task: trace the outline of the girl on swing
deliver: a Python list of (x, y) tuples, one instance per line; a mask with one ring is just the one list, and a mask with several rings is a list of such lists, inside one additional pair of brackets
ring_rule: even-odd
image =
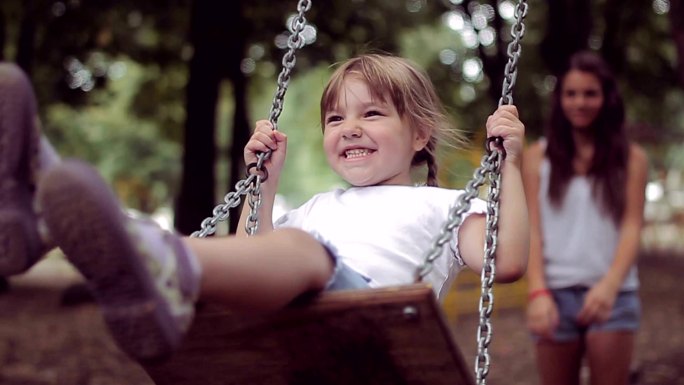
[[(435, 151), (438, 139), (452, 133), (442, 106), (426, 74), (404, 58), (369, 53), (344, 62), (333, 74), (320, 100), (324, 150), (330, 165), (351, 187), (316, 195), (300, 207), (273, 222), (272, 208), (286, 154), (287, 138), (267, 121), (259, 121), (244, 151), (246, 165), (256, 161), (257, 153), (273, 150), (265, 165), (269, 176), (263, 183), (258, 235), (247, 237), (243, 227), (248, 213), (243, 212), (237, 236), (209, 238), (184, 238), (162, 230), (150, 221), (127, 218), (113, 194), (92, 167), (76, 161), (54, 162), (37, 170), (38, 177), (35, 207), (31, 179), (25, 175), (36, 135), (30, 135), (35, 109), (31, 92), (24, 92), (22, 114), (0, 115), (2, 191), (0, 197), (0, 259), (34, 262), (49, 243), (58, 245), (87, 280), (120, 347), (135, 359), (146, 360), (173, 352), (190, 324), (197, 298), (219, 302), (236, 311), (261, 312), (277, 310), (305, 292), (400, 285), (412, 282), (416, 270), (446, 220), (449, 209), (463, 191), (437, 188)], [(527, 263), (529, 228), (521, 172), (521, 157), (524, 129), (514, 106), (503, 106), (487, 119), (487, 136), (500, 136), (507, 155), (503, 163), (496, 272), (498, 281), (514, 281), (524, 273)], [(452, 241), (425, 280), (432, 285), (437, 296), (443, 297), (456, 273), (465, 265), (478, 272), (482, 268), (485, 227), (485, 203), (475, 200)], [(413, 167), (427, 166), (427, 186), (417, 186), (412, 179)], [(26, 79), (16, 73), (17, 88), (31, 90)], [(13, 90), (1, 89), (0, 96), (4, 102), (15, 95)]]

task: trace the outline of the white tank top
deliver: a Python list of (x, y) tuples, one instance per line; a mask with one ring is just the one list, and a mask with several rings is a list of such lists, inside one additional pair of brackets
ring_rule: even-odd
[[(576, 176), (570, 179), (564, 199), (560, 206), (554, 206), (549, 199), (548, 191), (551, 171), (551, 166), (548, 159), (544, 157), (540, 169), (539, 203), (546, 279), (548, 287), (554, 289), (576, 286), (592, 287), (608, 271), (612, 263), (619, 238), (619, 230), (608, 213), (601, 208), (593, 197), (591, 179), (585, 176)], [(639, 285), (636, 266), (632, 266), (620, 290), (636, 290)]]

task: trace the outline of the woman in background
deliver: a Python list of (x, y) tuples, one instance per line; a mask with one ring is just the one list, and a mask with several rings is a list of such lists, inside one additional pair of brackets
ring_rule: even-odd
[(549, 123), (544, 138), (531, 145), (524, 153), (523, 172), (531, 225), (531, 239), (528, 271), (529, 289), (527, 324), (536, 341), (537, 361), (541, 383), (545, 385), (579, 385), (582, 358), (586, 356), (593, 385), (623, 385), (627, 383), (634, 344), (635, 333), (639, 326), (640, 308), (636, 262), (642, 221), (648, 164), (644, 151), (637, 144), (629, 142), (624, 129), (624, 106), (614, 78), (605, 62), (596, 53), (585, 51), (573, 55), (554, 92)]

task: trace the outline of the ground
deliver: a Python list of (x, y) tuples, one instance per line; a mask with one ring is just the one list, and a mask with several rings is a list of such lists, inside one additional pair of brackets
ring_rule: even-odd
[[(80, 277), (58, 256), (53, 256), (39, 264), (27, 274), (12, 278), (10, 291), (0, 295), (0, 383), (6, 385), (107, 385), (111, 384), (148, 385), (153, 384), (142, 370), (118, 351), (108, 335), (97, 308), (91, 303), (68, 306), (61, 304), (65, 288), (81, 281)], [(638, 334), (633, 384), (648, 385), (684, 385), (684, 286), (679, 285), (679, 273), (684, 271), (684, 256), (662, 254), (644, 256), (640, 258), (641, 295), (643, 306), (642, 328)], [(519, 305), (507, 309), (497, 310), (493, 317), (494, 341), (490, 347), (493, 367), (487, 381), (491, 384), (537, 384), (532, 346), (524, 326), (524, 311)], [(450, 317), (456, 339), (468, 362), (472, 362), (476, 349), (475, 335), (477, 319), (473, 312)], [(504, 297), (508, 286), (498, 286), (499, 296)]]

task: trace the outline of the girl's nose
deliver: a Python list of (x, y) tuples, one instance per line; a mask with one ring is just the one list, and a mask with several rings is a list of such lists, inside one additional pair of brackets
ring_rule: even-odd
[(348, 139), (360, 138), (362, 135), (362, 131), (360, 127), (356, 124), (351, 124), (346, 128), (345, 128), (342, 134), (343, 138)]

